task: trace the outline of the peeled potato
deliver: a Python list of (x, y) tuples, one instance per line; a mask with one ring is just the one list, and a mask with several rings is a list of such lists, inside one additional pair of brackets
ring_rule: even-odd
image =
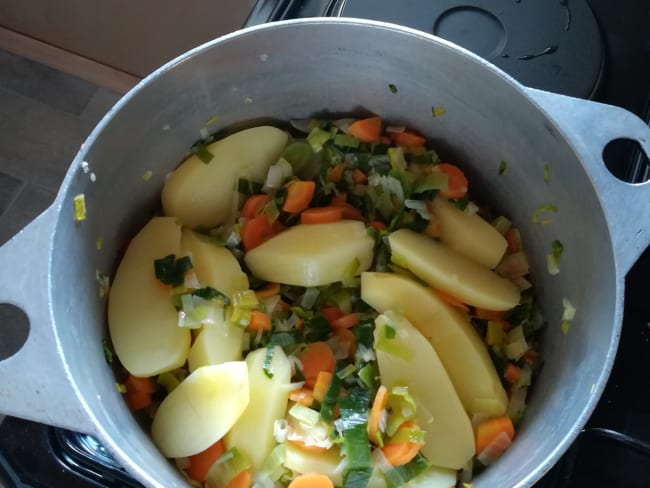
[(179, 257), (180, 252), (181, 230), (175, 219), (167, 217), (155, 217), (132, 239), (118, 267), (111, 289), (108, 305), (108, 321), (111, 338), (117, 355), (126, 369), (135, 376), (151, 376), (180, 367), (184, 364), (190, 347), (190, 331), (178, 326), (178, 314), (171, 302), (169, 292), (158, 284), (154, 269), (154, 260), (173, 254)]
[(374, 241), (367, 233), (364, 223), (357, 221), (344, 220), (339, 222), (311, 225), (297, 225), (282, 232), (248, 252), (245, 257), (245, 263), (254, 275), (263, 280), (299, 286), (309, 287), (325, 285), (343, 280), (357, 259), (356, 274), (366, 270), (372, 265)]
[(244, 330), (225, 319), (219, 320), (214, 324), (204, 324), (198, 334), (191, 347), (188, 357), (188, 365), (191, 372), (203, 366), (213, 365), (231, 361), (236, 361), (241, 359), (242, 355), (242, 345)]
[(152, 425), (152, 435), (153, 439), (165, 456), (176, 458), (194, 455), (206, 449), (224, 436), (239, 418), (249, 403), (249, 389), (248, 368), (244, 361), (237, 361), (199, 368), (191, 374), (162, 401), (155, 415)]
[[(470, 420), (445, 369), (433, 347), (409, 321), (401, 315), (388, 313), (377, 318), (375, 332), (376, 355), (382, 384), (390, 389), (396, 386), (406, 386), (417, 404), (416, 422), (425, 432), (425, 444), (420, 451), (433, 465), (455, 469), (460, 469), (474, 454), (474, 435)], [(395, 335), (389, 339), (386, 335), (387, 325), (393, 328)], [(391, 353), (391, 348), (399, 350), (400, 354)]]
[(419, 278), (436, 288), (448, 293), (467, 304), (489, 310), (500, 311), (511, 309), (520, 302), (520, 290), (515, 284), (436, 241), (425, 235), (406, 229), (401, 229), (389, 235), (389, 242), (391, 250), (391, 261), (408, 269)]
[(229, 250), (188, 229), (182, 229), (181, 246), (184, 253), (190, 255), (200, 284), (204, 286), (210, 286), (229, 297), (235, 292), (249, 289), (248, 277), (241, 269), (238, 261)]
[[(413, 324), (430, 343), (438, 354), (459, 396), (464, 407), (470, 414), (481, 413), (492, 415), (501, 415), (505, 413), (508, 400), (485, 344), (472, 325), (466, 315), (444, 303), (428, 289), (408, 278), (396, 274), (367, 272), (361, 275), (361, 299), (381, 313), (391, 310), (401, 314)], [(410, 371), (426, 371), (416, 369)]]
[(262, 348), (249, 353), (246, 359), (249, 373), (250, 403), (246, 409), (227, 435), (225, 441), (227, 449), (236, 447), (245, 453), (250, 459), (254, 470), (260, 470), (276, 443), (274, 436), (274, 421), (285, 417), (287, 407), (289, 391), (287, 386), (291, 381), (291, 365), (281, 346), (274, 346), (269, 369), (272, 374), (272, 378), (268, 377), (264, 370), (264, 364), (267, 357), (267, 348)]
[(162, 190), (162, 203), (164, 215), (178, 217), (184, 226), (194, 228), (200, 226), (213, 227), (225, 223), (231, 215), (237, 203), (237, 184), (239, 177), (260, 183), (264, 182), (270, 166), (278, 160), (286, 145), (288, 138), (287, 134), (279, 129), (269, 126), (261, 126), (238, 132), (205, 147), (214, 156), (208, 164), (202, 162), (195, 154), (188, 157), (168, 178)]
[(495, 268), (501, 260), (507, 247), (507, 241), (492, 225), (476, 214), (469, 214), (460, 210), (454, 205), (445, 199), (438, 197), (433, 200), (430, 207), (439, 222), (441, 234), (440, 239), (445, 245), (466, 257), (490, 269)]

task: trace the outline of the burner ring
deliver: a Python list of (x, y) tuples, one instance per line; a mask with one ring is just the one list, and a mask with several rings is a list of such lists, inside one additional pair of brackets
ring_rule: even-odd
[(443, 12), (435, 19), (433, 27), (433, 34), (446, 39), (464, 47), (483, 57), (495, 57), (502, 52), (506, 44), (506, 33), (504, 25), (493, 13), (480, 7), (468, 6), (461, 6), (451, 8)]

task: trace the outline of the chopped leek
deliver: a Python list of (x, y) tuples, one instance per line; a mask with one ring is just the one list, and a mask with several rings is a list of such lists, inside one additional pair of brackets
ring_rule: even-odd
[(517, 326), (510, 330), (507, 335), (507, 342), (504, 347), (505, 353), (509, 359), (517, 360), (521, 358), (529, 348), (524, 333), (522, 326)]
[(323, 150), (323, 147), (326, 142), (330, 140), (332, 136), (331, 133), (324, 130), (319, 127), (314, 127), (308, 135), (307, 140), (313, 152), (317, 153)]
[(179, 379), (171, 372), (164, 372), (159, 375), (156, 380), (158, 384), (162, 385), (166, 389), (168, 393), (171, 393), (180, 383)]
[(191, 147), (191, 152), (197, 156), (204, 164), (209, 164), (213, 160), (214, 156), (202, 142), (198, 142)]
[(299, 403), (295, 403), (291, 408), (287, 414), (292, 417), (298, 421), (308, 426), (312, 427), (317, 424), (321, 416), (318, 411), (305, 406)]
[(504, 216), (499, 216), (490, 223), (500, 234), (505, 235), (512, 226), (512, 222)]
[(147, 170), (142, 176), (142, 180), (146, 182), (150, 180), (153, 174), (151, 170)]
[(549, 183), (550, 179), (550, 169), (548, 164), (546, 164), (544, 165), (543, 174), (544, 181), (547, 185)]
[(263, 364), (263, 371), (265, 375), (269, 378), (273, 378), (274, 374), (271, 367), (272, 362), (275, 350), (274, 344), (267, 347), (265, 358)]
[(113, 363), (113, 356), (114, 358), (113, 352), (108, 343), (107, 339), (103, 338), (105, 339), (102, 339), (102, 345), (106, 361), (109, 365)]
[(332, 422), (334, 417), (334, 407), (338, 398), (342, 385), (342, 381), (337, 375), (333, 375), (332, 379), (321, 405), (320, 414), (321, 419), (328, 424)]
[(154, 261), (154, 269), (156, 278), (164, 284), (170, 285), (174, 288), (178, 287), (184, 284), (186, 272), (193, 268), (193, 266), (190, 256), (184, 256), (177, 259), (173, 253), (169, 255)]
[(358, 148), (360, 144), (360, 140), (350, 135), (346, 134), (336, 134), (334, 137), (334, 144), (340, 147), (349, 148)]
[(365, 488), (372, 472), (370, 443), (368, 437), (368, 410), (370, 398), (368, 390), (355, 389), (347, 396), (339, 399), (340, 413), (340, 418), (338, 422), (338, 426), (343, 438), (343, 445), (346, 453), (347, 459), (343, 475), (345, 487), (354, 488)]
[(507, 170), (507, 163), (505, 160), (501, 160), (499, 164), (499, 168), (498, 173), (499, 175), (503, 175)]
[(83, 193), (75, 196), (73, 200), (74, 210), (74, 220), (77, 222), (82, 221), (86, 219), (86, 211), (85, 196)]
[(232, 447), (217, 460), (212, 466), (208, 472), (206, 478), (206, 482), (207, 486), (227, 486), (238, 474), (247, 469), (251, 469), (251, 461), (245, 453), (241, 451), (236, 447)]
[(556, 206), (552, 204), (545, 204), (538, 207), (534, 212), (532, 218), (532, 223), (539, 223), (542, 215), (547, 212), (557, 213), (558, 210)]
[(243, 178), (239, 178), (237, 182), (237, 190), (238, 192), (247, 196), (253, 195), (259, 193), (262, 189), (262, 184), (248, 179)]
[(563, 251), (563, 245), (559, 240), (555, 240), (551, 242), (552, 248), (552, 253), (546, 256), (547, 264), (547, 269), (550, 275), (555, 275), (560, 272), (559, 267), (559, 260), (561, 256)]
[(392, 92), (390, 93), (396, 94), (398, 93), (398, 89), (397, 89), (396, 85), (391, 83), (391, 84), (388, 85), (389, 89)]
[(439, 117), (445, 114), (446, 112), (445, 108), (440, 106), (441, 107), (436, 107), (432, 106), (432, 114), (434, 118)]
[(576, 311), (576, 309), (573, 305), (568, 299), (564, 298), (562, 299), (563, 309), (562, 320), (570, 321), (574, 319)]
[(236, 308), (249, 309), (253, 309), (259, 306), (259, 301), (254, 291), (252, 290), (246, 290), (242, 291), (238, 291), (233, 294), (232, 299), (233, 306)]
[(291, 164), (294, 174), (299, 173), (311, 160), (313, 156), (313, 152), (311, 147), (307, 141), (296, 141), (287, 145), (283, 154), (283, 158)]
[(121, 383), (115, 382), (115, 386), (117, 390), (120, 394), (124, 394), (127, 393), (127, 389), (125, 385)]
[(395, 467), (389, 470), (384, 473), (387, 488), (399, 488), (426, 471), (430, 466), (429, 462), (419, 453), (416, 457), (407, 464)]

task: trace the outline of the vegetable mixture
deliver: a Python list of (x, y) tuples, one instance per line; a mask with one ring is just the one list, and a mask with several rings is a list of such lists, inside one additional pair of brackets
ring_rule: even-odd
[(110, 289), (108, 315), (111, 343), (103, 344), (108, 357), (115, 353), (119, 387), (132, 411), (141, 411), (149, 419), (153, 441), (193, 484), (211, 488), (270, 487), (453, 487), (470, 481), (473, 474), (496, 460), (511, 444), (526, 403), (527, 392), (540, 365), (536, 344), (544, 323), (533, 296), (519, 230), (504, 216), (495, 216), (469, 199), (467, 178), (458, 166), (442, 161), (421, 136), (403, 127), (387, 126), (378, 116), (364, 119), (294, 121), (289, 132), (265, 125), (195, 144), (191, 155), (167, 178), (162, 193), (162, 216), (154, 216), (129, 243)]

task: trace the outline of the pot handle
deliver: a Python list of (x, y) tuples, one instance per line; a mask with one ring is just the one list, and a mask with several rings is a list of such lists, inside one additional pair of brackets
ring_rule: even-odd
[(83, 407), (75, 385), (63, 359), (55, 331), (50, 300), (50, 281), (49, 274), (52, 242), (56, 212), (50, 207), (0, 248), (0, 336), (0, 413), (87, 433), (94, 432), (92, 424)]
[(650, 242), (650, 181), (638, 184), (626, 183), (613, 176), (606, 167), (603, 158), (603, 151), (608, 143), (617, 139), (627, 139), (637, 141), (650, 158), (650, 127), (635, 115), (628, 111), (618, 107), (556, 94), (536, 89), (525, 88), (529, 95), (560, 127), (582, 159), (601, 200), (605, 212), (614, 249), (616, 265), (620, 275), (625, 275), (638, 258), (645, 250)]

